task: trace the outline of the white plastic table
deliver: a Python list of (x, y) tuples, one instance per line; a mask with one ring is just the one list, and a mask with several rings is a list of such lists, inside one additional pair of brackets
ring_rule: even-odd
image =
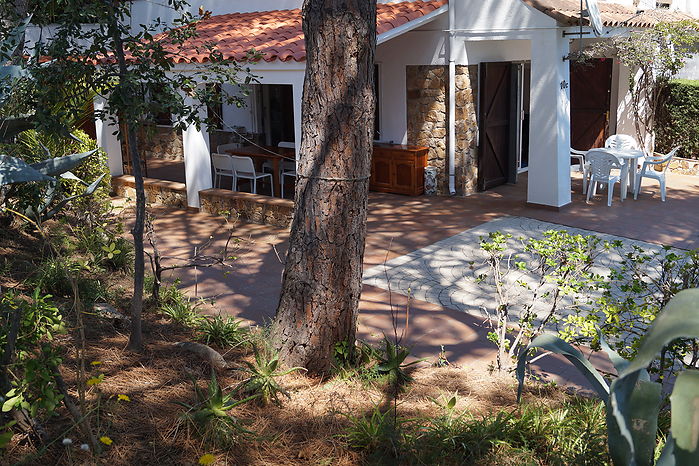
[(605, 150), (614, 155), (623, 163), (623, 166), (621, 176), (621, 198), (624, 199), (627, 197), (629, 185), (631, 188), (631, 192), (635, 192), (636, 175), (638, 160), (644, 157), (645, 155), (643, 151), (635, 149), (624, 149), (606, 148)]

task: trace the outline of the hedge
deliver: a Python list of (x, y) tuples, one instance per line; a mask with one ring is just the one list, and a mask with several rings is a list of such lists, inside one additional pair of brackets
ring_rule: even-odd
[(675, 146), (681, 144), (682, 148), (678, 155), (682, 157), (699, 159), (699, 80), (672, 80), (666, 92), (664, 102), (661, 106), (659, 118), (656, 127), (656, 150), (660, 152), (665, 153)]

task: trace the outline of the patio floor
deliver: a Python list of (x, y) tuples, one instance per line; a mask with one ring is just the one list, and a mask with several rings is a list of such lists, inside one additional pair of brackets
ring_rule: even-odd
[[(668, 181), (668, 201), (660, 202), (657, 186), (649, 182), (636, 202), (630, 197), (622, 204), (617, 194), (610, 209), (600, 195), (588, 205), (580, 193), (579, 179), (573, 183), (573, 203), (559, 212), (526, 206), (526, 175), (515, 185), (507, 185), (465, 198), (413, 197), (374, 193), (370, 194), (365, 270), (435, 243), (487, 222), (507, 216), (523, 217), (658, 244), (665, 244), (685, 249), (699, 247), (699, 178), (670, 174)], [(277, 305), (288, 232), (280, 228), (251, 224), (238, 224), (234, 233), (241, 239), (235, 271), (229, 274), (213, 269), (181, 271), (179, 276), (192, 294), (196, 284), (197, 296), (216, 297), (216, 305), (222, 312), (259, 323), (272, 318)], [(443, 344), (451, 362), (470, 367), (485, 367), (494, 359), (494, 346), (485, 339), (486, 331), (480, 318), (413, 298), (410, 304), (410, 332), (403, 343), (410, 345), (415, 356), (435, 358)], [(221, 219), (189, 211), (158, 208), (156, 226), (161, 247), (166, 255), (185, 257), (210, 236), (216, 237), (216, 245), (221, 245), (227, 236), (225, 223)], [(360, 338), (372, 341), (380, 339), (383, 333), (392, 334), (391, 304), (403, 320), (406, 297), (365, 284), (360, 305)], [(582, 381), (566, 363), (548, 356), (539, 361), (553, 380), (578, 384)], [(599, 364), (608, 368), (607, 362), (600, 358)]]

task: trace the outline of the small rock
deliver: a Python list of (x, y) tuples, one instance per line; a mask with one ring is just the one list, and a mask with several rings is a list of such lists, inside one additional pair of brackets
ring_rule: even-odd
[(110, 320), (115, 325), (124, 328), (128, 327), (130, 323), (129, 317), (116, 310), (114, 307), (107, 303), (95, 303), (93, 310), (96, 316), (102, 319)]

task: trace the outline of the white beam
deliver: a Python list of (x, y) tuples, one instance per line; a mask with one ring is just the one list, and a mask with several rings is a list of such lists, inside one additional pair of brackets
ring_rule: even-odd
[(570, 53), (569, 39), (562, 37), (559, 31), (541, 31), (531, 42), (532, 51), (531, 68), (531, 96), (530, 151), (528, 182), (528, 203), (556, 207), (561, 207), (571, 202), (570, 155), (570, 76), (569, 61), (562, 59)]
[[(122, 157), (121, 144), (117, 136), (118, 126), (107, 119), (103, 120), (99, 118), (95, 118), (96, 139), (98, 146), (106, 152), (108, 159), (108, 164), (111, 176), (118, 176), (123, 175), (123, 162)], [(101, 96), (97, 96), (94, 100), (94, 108), (97, 113), (105, 109), (106, 103), (106, 99)]]
[[(187, 192), (187, 202), (190, 207), (200, 208), (199, 195), (199, 191), (212, 188), (212, 180), (209, 136), (206, 125), (202, 123), (200, 129), (197, 129), (195, 125), (191, 125), (183, 131), (183, 142), (185, 165), (185, 176)], [(185, 95), (185, 104), (194, 106), (199, 104), (192, 97)], [(206, 118), (206, 108), (200, 109), (200, 117), (202, 120)]]

